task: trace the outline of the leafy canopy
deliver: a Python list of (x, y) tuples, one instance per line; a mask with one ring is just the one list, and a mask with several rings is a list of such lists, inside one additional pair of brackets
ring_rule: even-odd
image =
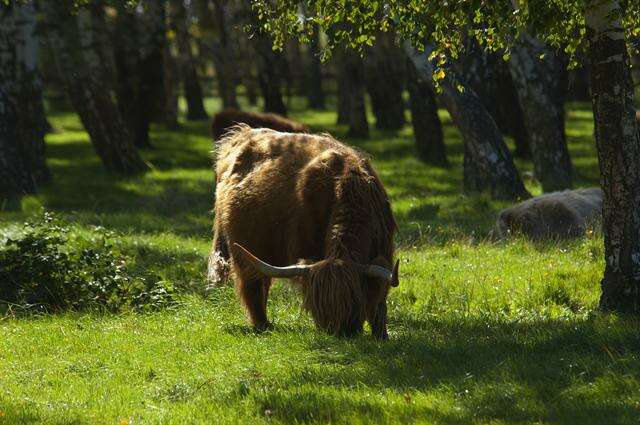
[[(394, 29), (400, 38), (412, 41), (414, 46), (421, 49), (426, 41), (434, 45), (433, 57), (439, 57), (442, 62), (448, 57), (456, 59), (463, 48), (465, 38), (471, 36), (489, 51), (503, 51), (506, 60), (509, 55), (509, 48), (524, 30), (556, 48), (564, 50), (574, 65), (577, 52), (583, 47), (586, 33), (585, 20), (586, 3), (600, 0), (403, 0), (291, 0), (251, 0), (261, 22), (261, 29), (274, 36), (274, 48), (281, 48), (288, 35), (293, 35), (304, 41), (309, 39), (313, 27), (317, 25), (326, 32), (328, 44), (324, 54), (325, 59), (336, 46), (344, 44), (360, 51), (375, 42), (376, 34)], [(627, 40), (636, 40), (635, 49), (640, 38), (640, 2), (636, 0), (621, 0), (620, 11), (627, 35)]]

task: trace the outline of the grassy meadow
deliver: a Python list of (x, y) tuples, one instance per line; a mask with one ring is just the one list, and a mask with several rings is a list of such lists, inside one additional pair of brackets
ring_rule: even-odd
[[(152, 136), (155, 149), (142, 152), (154, 170), (137, 178), (118, 178), (105, 173), (75, 114), (55, 113), (50, 118), (57, 131), (47, 137), (49, 163), (56, 182), (0, 212), (0, 241), (19, 232), (25, 220), (47, 209), (72, 224), (73, 233), (89, 236), (105, 229), (117, 235), (118, 247), (132, 257), (133, 267), (154, 272), (181, 290), (178, 305), (147, 313), (126, 312), (115, 314), (100, 311), (0, 316), (0, 423), (101, 424), (272, 423), (637, 423), (640, 419), (640, 323), (635, 319), (596, 313), (603, 262), (602, 235), (597, 231), (573, 242), (537, 244), (520, 239), (507, 242), (492, 241), (489, 234), (498, 211), (508, 203), (461, 194), (462, 143), (446, 112), (441, 111), (452, 167), (446, 170), (423, 165), (415, 158), (410, 125), (397, 134), (373, 130), (370, 141), (346, 140), (346, 128), (335, 125), (335, 113), (304, 110), (301, 101), (294, 99), (291, 116), (370, 153), (389, 193), (399, 228), (400, 285), (389, 296), (389, 341), (377, 342), (367, 334), (354, 339), (335, 338), (316, 331), (293, 289), (284, 281), (274, 284), (268, 309), (275, 329), (262, 335), (251, 332), (232, 287), (204, 290), (205, 261), (210, 244), (214, 190), (207, 122), (184, 122), (177, 132), (154, 127)], [(579, 188), (597, 185), (598, 174), (589, 105), (568, 105), (567, 134)], [(532, 170), (531, 162), (517, 162), (521, 171)], [(526, 181), (533, 194), (541, 193), (535, 182)], [(206, 105), (210, 113), (219, 107), (212, 100)]]

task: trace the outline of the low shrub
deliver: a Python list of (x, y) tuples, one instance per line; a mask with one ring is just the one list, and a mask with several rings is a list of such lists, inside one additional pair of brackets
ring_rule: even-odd
[(72, 234), (67, 224), (46, 213), (41, 220), (25, 223), (24, 231), (0, 244), (0, 308), (4, 310), (15, 307), (31, 310), (35, 309), (43, 311), (78, 310), (89, 308), (104, 308), (114, 311), (130, 308), (137, 309), (153, 309), (174, 303), (176, 295), (172, 285), (154, 275), (134, 270), (130, 265), (130, 259), (116, 249), (114, 235), (99, 228), (90, 238)]

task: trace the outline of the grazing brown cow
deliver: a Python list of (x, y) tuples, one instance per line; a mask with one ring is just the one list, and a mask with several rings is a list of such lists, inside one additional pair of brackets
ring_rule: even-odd
[(217, 180), (213, 244), (209, 261), (209, 280), (213, 285), (224, 279), (229, 259), (234, 272), (236, 288), (255, 330), (263, 330), (269, 326), (266, 310), (268, 294), (272, 278), (290, 278), (300, 286), (305, 310), (310, 312), (317, 326), (329, 333), (348, 336), (361, 333), (365, 319), (370, 323), (373, 335), (382, 339), (387, 338), (387, 315), (386, 300), (389, 287), (398, 285), (398, 263), (393, 264), (395, 223), (385, 189), (366, 156), (326, 135), (282, 133), (267, 129), (252, 129), (244, 125), (235, 127), (217, 143)]
[(602, 193), (600, 188), (591, 188), (554, 192), (532, 198), (501, 211), (497, 221), (497, 233), (500, 238), (515, 234), (523, 234), (535, 240), (578, 237), (584, 234), (589, 225), (599, 220), (601, 216), (602, 202)]
[(274, 130), (286, 132), (303, 133), (308, 132), (309, 128), (305, 125), (276, 114), (248, 112), (230, 108), (222, 111), (215, 115), (212, 120), (211, 129), (214, 140), (217, 140), (224, 135), (226, 131), (238, 124), (245, 124), (252, 128), (269, 128)]

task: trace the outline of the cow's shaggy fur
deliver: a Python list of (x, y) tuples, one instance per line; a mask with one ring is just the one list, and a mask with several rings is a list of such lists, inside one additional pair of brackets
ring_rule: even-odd
[(271, 279), (257, 273), (232, 244), (239, 243), (264, 261), (279, 266), (298, 263), (311, 264), (311, 270), (305, 275), (295, 279), (302, 291), (304, 308), (309, 311), (318, 327), (332, 334), (349, 335), (361, 333), (365, 319), (369, 322), (374, 336), (387, 338), (386, 299), (390, 282), (362, 275), (355, 263), (374, 264), (391, 269), (394, 252), (393, 239), (396, 226), (385, 190), (366, 156), (326, 135), (282, 133), (266, 129), (252, 129), (245, 125), (235, 127), (217, 143), (216, 162), (217, 181), (213, 243), (209, 265), (209, 277), (213, 285), (224, 277), (228, 262), (234, 272), (237, 291), (247, 310), (249, 318), (256, 329), (263, 329), (268, 326), (266, 307)]
[(568, 238), (582, 236), (588, 227), (596, 222), (601, 218), (602, 201), (602, 193), (600, 188), (590, 188), (588, 189), (569, 190), (550, 193), (532, 198), (501, 211), (498, 218), (496, 226), (497, 236), (502, 237), (517, 234), (523, 234), (535, 240), (558, 238)]
[(239, 124), (245, 124), (252, 128), (269, 128), (278, 131), (300, 133), (305, 133), (309, 130), (306, 125), (276, 114), (248, 112), (230, 108), (217, 113), (212, 120), (211, 127), (211, 132), (214, 140), (218, 140), (230, 129)]

